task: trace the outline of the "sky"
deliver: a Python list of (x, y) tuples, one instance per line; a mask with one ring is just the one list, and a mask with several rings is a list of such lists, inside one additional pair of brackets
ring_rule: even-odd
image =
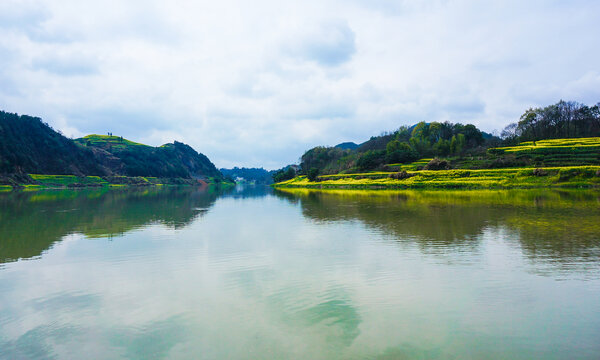
[(155, 146), (177, 140), (188, 144), (209, 157), (217, 167), (241, 166), (274, 169), (297, 161), (307, 149), (320, 145), (332, 146), (345, 141), (362, 142), (378, 134), (421, 121), (443, 121), (471, 123), (488, 132), (498, 131), (517, 119), (527, 108), (550, 105), (562, 99), (593, 105), (600, 101), (600, 1), (516, 0), (463, 1), (317, 0), (288, 1), (274, 0), (168, 1), (2, 0), (0, 4), (0, 110), (38, 116), (68, 137), (80, 137), (91, 133), (116, 135)]

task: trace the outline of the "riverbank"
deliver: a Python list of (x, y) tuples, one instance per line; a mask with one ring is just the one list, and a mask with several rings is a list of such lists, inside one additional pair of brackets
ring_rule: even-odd
[(319, 176), (312, 182), (305, 176), (299, 176), (283, 182), (272, 184), (276, 188), (307, 188), (330, 189), (502, 189), (525, 188), (543, 188), (547, 187), (560, 188), (589, 188), (600, 187), (600, 166), (572, 166), (568, 167), (526, 168), (482, 169), (428, 170), (407, 171), (395, 172), (374, 172), (354, 174), (340, 174)]
[(235, 186), (235, 183), (214, 178), (198, 179), (174, 178), (138, 177), (116, 176), (105, 177), (93, 176), (57, 175), (33, 174), (27, 174), (16, 177), (6, 176), (1, 177), (0, 191), (25, 190), (52, 189), (90, 188), (107, 187), (133, 187), (156, 186), (175, 186), (179, 185), (198, 186), (205, 186), (214, 185), (226, 187)]

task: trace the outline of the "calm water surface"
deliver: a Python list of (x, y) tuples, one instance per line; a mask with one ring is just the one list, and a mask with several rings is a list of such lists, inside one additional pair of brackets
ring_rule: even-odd
[(279, 192), (264, 188), (237, 189), (227, 192), (167, 188), (163, 189), (33, 192), (0, 194), (0, 359), (430, 359), (598, 359), (600, 355), (600, 193), (584, 191), (368, 192)]

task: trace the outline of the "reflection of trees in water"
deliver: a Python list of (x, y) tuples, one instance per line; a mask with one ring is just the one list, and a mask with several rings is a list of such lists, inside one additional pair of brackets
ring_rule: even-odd
[(490, 229), (512, 233), (515, 240), (526, 256), (537, 261), (569, 265), (593, 262), (597, 264), (600, 260), (600, 194), (593, 191), (550, 191), (546, 190), (450, 192), (446, 191), (426, 192), (413, 191), (395, 192), (319, 191), (285, 191), (275, 192), (282, 198), (300, 200), (304, 216), (318, 222), (327, 222), (359, 220), (369, 227), (391, 235), (399, 241), (416, 243), (424, 252), (475, 251), (479, 248), (482, 234)]
[(172, 228), (182, 228), (207, 211), (214, 203), (219, 194), (209, 190), (203, 191), (188, 187), (159, 189), (153, 188), (133, 189), (54, 191), (7, 193), (0, 196), (0, 262), (26, 258), (39, 255), (64, 236), (73, 233), (82, 233), (90, 237), (117, 236), (150, 223), (159, 223)]
[[(359, 220), (370, 228), (392, 235), (399, 241), (410, 241), (414, 240), (426, 251), (434, 251), (438, 248), (466, 247), (474, 247), (478, 245), (473, 239), (482, 233), (483, 229), (490, 224), (490, 220), (495, 218), (481, 209), (459, 206), (451, 204), (446, 205), (417, 201), (409, 195), (395, 192), (385, 196), (364, 196), (358, 195), (353, 197), (343, 196), (333, 193), (311, 192), (300, 198), (304, 216), (319, 222), (327, 222)], [(463, 221), (466, 217), (470, 221)]]

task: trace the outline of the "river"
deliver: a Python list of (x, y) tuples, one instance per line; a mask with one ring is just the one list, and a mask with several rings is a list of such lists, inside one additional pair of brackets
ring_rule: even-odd
[(487, 359), (597, 359), (600, 349), (600, 192), (536, 190), (494, 191), (278, 191), (265, 187), (241, 187), (227, 191), (186, 188), (113, 189), (0, 193), (0, 359)]

